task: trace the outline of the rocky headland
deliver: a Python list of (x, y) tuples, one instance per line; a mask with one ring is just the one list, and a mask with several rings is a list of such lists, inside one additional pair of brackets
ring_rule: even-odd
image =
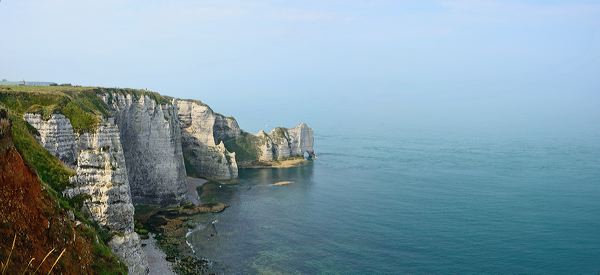
[[(196, 269), (191, 266), (208, 263), (206, 259), (192, 258), (190, 254), (174, 253), (179, 232), (187, 232), (189, 217), (203, 213), (223, 211), (227, 206), (217, 202), (201, 204), (197, 201), (190, 202), (188, 176), (221, 181), (236, 180), (239, 168), (288, 167), (307, 164), (315, 157), (313, 130), (303, 123), (293, 128), (276, 128), (268, 133), (261, 131), (255, 135), (242, 130), (235, 119), (215, 112), (207, 105), (199, 101), (171, 98), (144, 90), (85, 87), (30, 87), (8, 86), (0, 88), (0, 107), (7, 109), (1, 124), (12, 122), (19, 126), (18, 133), (11, 133), (12, 137), (30, 142), (17, 142), (14, 148), (24, 155), (24, 160), (48, 187), (48, 191), (61, 200), (75, 213), (71, 219), (73, 223), (92, 223), (105, 236), (102, 240), (126, 265), (130, 274), (147, 274), (150, 268), (140, 240), (148, 237), (148, 229), (158, 234), (157, 241), (179, 273), (206, 272), (205, 268)], [(134, 222), (134, 216), (145, 218), (140, 222)], [(3, 128), (1, 134), (6, 138), (8, 130)]]

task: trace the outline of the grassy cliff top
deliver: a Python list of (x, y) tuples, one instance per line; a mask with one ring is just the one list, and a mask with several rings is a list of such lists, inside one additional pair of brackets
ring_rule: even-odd
[(160, 104), (167, 104), (171, 102), (171, 98), (163, 96), (155, 92), (145, 90), (112, 88), (90, 87), (60, 86), (0, 86), (0, 103), (11, 111), (21, 116), (25, 113), (39, 113), (47, 120), (52, 114), (59, 113), (64, 114), (70, 121), (75, 131), (80, 133), (87, 132), (93, 132), (99, 123), (101, 117), (105, 117), (109, 115), (109, 106), (97, 95), (102, 94), (109, 94), (109, 99), (113, 94), (133, 95), (136, 99), (146, 95)]
[(151, 91), (147, 90), (136, 89), (126, 88), (109, 88), (97, 87), (93, 90), (98, 94), (108, 94), (110, 103), (113, 98), (109, 97), (115, 94), (131, 95), (137, 99), (141, 98), (142, 96), (146, 96), (152, 99), (157, 103), (162, 105), (167, 104), (171, 104), (173, 98), (168, 96), (164, 96), (156, 92)]
[(60, 113), (69, 118), (74, 129), (80, 133), (94, 131), (100, 121), (100, 117), (108, 115), (108, 106), (95, 94), (95, 88), (87, 87), (75, 87), (53, 86), (38, 87), (30, 86), (2, 86), (0, 89), (0, 103), (17, 115), (21, 116), (25, 113), (40, 113), (46, 120), (53, 114)]

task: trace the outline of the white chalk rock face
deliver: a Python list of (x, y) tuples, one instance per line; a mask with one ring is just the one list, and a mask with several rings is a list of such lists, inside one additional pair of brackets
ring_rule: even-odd
[(126, 164), (120, 140), (118, 127), (109, 119), (102, 122), (97, 128), (96, 133), (84, 133), (79, 138), (79, 153), (75, 176), (71, 178), (72, 187), (67, 192), (70, 197), (82, 194), (88, 194), (91, 198), (88, 204), (88, 208), (96, 221), (114, 231), (128, 231), (133, 230), (133, 217), (134, 209), (130, 194)]
[(23, 118), (39, 132), (38, 141), (43, 147), (66, 164), (71, 166), (75, 165), (77, 151), (74, 131), (70, 121), (63, 114), (53, 114), (48, 120), (44, 120), (41, 114), (30, 113), (26, 113)]
[(110, 240), (108, 244), (115, 253), (125, 260), (128, 267), (129, 274), (148, 274), (149, 270), (145, 255), (141, 247), (141, 242), (139, 237), (137, 233), (134, 232), (130, 234), (125, 234), (121, 236), (116, 235)]
[(39, 114), (25, 114), (24, 119), (40, 133), (38, 140), (48, 151), (76, 169), (76, 175), (70, 178), (71, 186), (63, 193), (70, 198), (80, 195), (86, 195), (84, 203), (92, 218), (101, 225), (108, 227), (113, 232), (118, 232), (119, 238), (127, 238), (126, 242), (111, 240), (111, 249), (128, 265), (129, 273), (134, 274), (148, 274), (148, 265), (145, 259), (138, 236), (134, 231), (134, 209), (131, 198), (125, 161), (120, 141), (118, 128), (112, 120), (104, 120), (98, 127), (94, 133), (85, 133), (79, 136), (75, 134), (68, 118), (60, 114), (55, 114), (45, 122)]
[(241, 135), (241, 130), (236, 120), (232, 117), (226, 117), (220, 114), (215, 113), (215, 121), (213, 129), (213, 133), (215, 141), (218, 145), (221, 141), (226, 141), (237, 137)]
[(260, 155), (259, 157), (259, 161), (273, 161), (297, 157), (307, 156), (308, 158), (312, 158), (315, 156), (314, 147), (314, 140), (313, 131), (307, 124), (303, 123), (291, 129), (278, 127), (274, 129), (268, 134), (261, 130), (257, 135), (260, 141), (258, 150)]
[(181, 132), (177, 115), (176, 107), (171, 104), (159, 104), (153, 99), (146, 95), (141, 96), (138, 98), (130, 94), (113, 93), (102, 95), (102, 99), (113, 109), (116, 124), (118, 124), (126, 162), (131, 190), (134, 203), (141, 203), (165, 205), (179, 204), (185, 198), (186, 174), (181, 143)]
[(307, 153), (309, 157), (314, 157), (314, 139), (313, 130), (305, 123), (301, 123), (301, 124), (293, 128), (287, 130), (287, 134), (289, 142), (290, 150), (290, 154), (293, 156), (299, 156)]
[(262, 130), (261, 129), (257, 135), (257, 136), (261, 141), (258, 146), (260, 147), (258, 148), (259, 154), (259, 159), (257, 160), (264, 162), (269, 162), (274, 160), (275, 159), (274, 154), (274, 147), (273, 142), (271, 138), (267, 133)]
[(228, 152), (223, 143), (229, 139), (234, 138), (240, 135), (241, 131), (236, 121), (232, 118), (228, 118), (216, 113), (208, 106), (198, 101), (174, 99), (173, 104), (177, 106), (179, 120), (182, 133), (182, 139), (183, 153), (187, 168), (187, 172), (191, 176), (223, 180), (234, 179), (238, 177), (238, 169), (235, 157), (235, 153)]
[(113, 252), (122, 258), (127, 265), (130, 274), (148, 274), (148, 264), (142, 250), (139, 236), (134, 231), (134, 207), (132, 203), (125, 159), (120, 141), (119, 130), (113, 119), (106, 119), (98, 127), (95, 133), (84, 133), (79, 138), (79, 153), (76, 171), (76, 176), (71, 178), (72, 187), (65, 191), (67, 196), (72, 197), (79, 195), (87, 195), (89, 199), (84, 203), (95, 221), (114, 232), (118, 232), (109, 243)]

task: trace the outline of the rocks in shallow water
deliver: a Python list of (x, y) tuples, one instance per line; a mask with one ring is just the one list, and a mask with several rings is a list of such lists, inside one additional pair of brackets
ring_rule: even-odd
[(293, 183), (293, 181), (280, 181), (272, 184), (275, 186), (283, 186), (288, 185)]
[(197, 225), (195, 218), (204, 213), (222, 211), (228, 206), (222, 203), (216, 203), (197, 206), (189, 205), (185, 207), (178, 207), (166, 209), (161, 209), (149, 206), (145, 209), (140, 209), (136, 215), (136, 220), (155, 235), (156, 243), (165, 254), (166, 260), (172, 263), (173, 270), (180, 274), (211, 274), (215, 273), (222, 274), (222, 272), (214, 270), (215, 263), (209, 260), (194, 256), (194, 252), (191, 247), (187, 244), (186, 239), (190, 229)]
[(71, 124), (68, 118), (61, 114), (52, 114), (49, 119), (45, 120), (43, 119), (41, 114), (29, 113), (25, 113), (23, 119), (36, 129), (39, 134), (38, 139), (39, 143), (47, 150), (66, 164), (74, 166), (77, 156), (76, 138)]
[[(64, 194), (82, 199), (91, 216), (101, 225), (107, 227), (115, 236), (110, 243), (113, 250), (127, 262), (131, 273), (142, 273), (146, 270), (138, 235), (133, 230), (133, 202), (140, 204), (177, 205), (184, 201), (186, 189), (186, 169), (190, 175), (213, 179), (226, 180), (238, 178), (238, 156), (244, 155), (242, 163), (263, 166), (261, 161), (270, 166), (293, 166), (304, 162), (303, 156), (314, 157), (313, 132), (305, 123), (291, 129), (277, 128), (269, 133), (261, 132), (256, 136), (241, 131), (235, 119), (214, 112), (207, 106), (198, 101), (173, 99), (142, 91), (108, 89), (97, 92), (109, 108), (102, 107), (104, 116), (94, 133), (74, 133), (71, 123), (63, 114), (53, 114), (47, 121), (39, 114), (25, 114), (24, 118), (38, 131), (38, 141), (49, 151), (67, 164), (76, 169), (76, 175), (72, 179), (72, 184)], [(201, 213), (216, 213), (224, 210), (228, 206), (210, 199), (211, 204), (165, 211), (164, 217), (174, 216), (189, 217)], [(184, 219), (178, 219), (168, 225), (182, 226)], [(280, 182), (274, 185), (284, 185), (289, 183)], [(203, 198), (210, 198), (208, 191)], [(106, 116), (115, 116), (108, 120)]]
[(215, 203), (211, 203), (203, 204), (189, 208), (183, 208), (179, 210), (179, 213), (187, 215), (193, 215), (201, 213), (218, 213), (224, 211), (228, 206), (229, 205), (219, 202)]
[(238, 177), (238, 170), (235, 153), (228, 152), (222, 141), (237, 137), (241, 132), (237, 123), (233, 118), (227, 118), (219, 114), (215, 113), (207, 106), (197, 101), (176, 99), (173, 103), (177, 106), (179, 119), (182, 131), (182, 141), (184, 158), (187, 164), (187, 169), (188, 175), (192, 176), (223, 180), (234, 179)]
[(135, 203), (144, 203), (165, 205), (178, 204), (183, 200), (186, 188), (186, 176), (181, 143), (181, 132), (176, 107), (171, 104), (159, 104), (153, 99), (146, 95), (137, 97), (131, 94), (113, 93), (103, 95), (103, 99), (113, 110), (116, 122), (119, 126), (121, 140), (124, 150), (132, 196)]
[(180, 274), (211, 274), (211, 268), (213, 264), (210, 260), (204, 259), (200, 259), (195, 257), (189, 256), (185, 256), (175, 260), (175, 265), (174, 269)]

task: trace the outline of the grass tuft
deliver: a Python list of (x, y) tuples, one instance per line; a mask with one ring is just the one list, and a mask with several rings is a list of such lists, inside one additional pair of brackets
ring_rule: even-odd
[(40, 268), (45, 261), (51, 254), (52, 253), (54, 252), (55, 248), (52, 248), (46, 255), (42, 260), (34, 272), (35, 273), (37, 273)]
[(12, 253), (14, 249), (15, 244), (17, 235), (15, 233), (12, 244), (11, 249), (7, 258), (6, 263), (3, 263), (2, 270), (2, 275), (4, 275), (6, 272), (6, 270), (8, 267)]
[(54, 268), (54, 267), (58, 262), (66, 250), (66, 248), (64, 248), (53, 264), (47, 274), (51, 274), (51, 273)]

